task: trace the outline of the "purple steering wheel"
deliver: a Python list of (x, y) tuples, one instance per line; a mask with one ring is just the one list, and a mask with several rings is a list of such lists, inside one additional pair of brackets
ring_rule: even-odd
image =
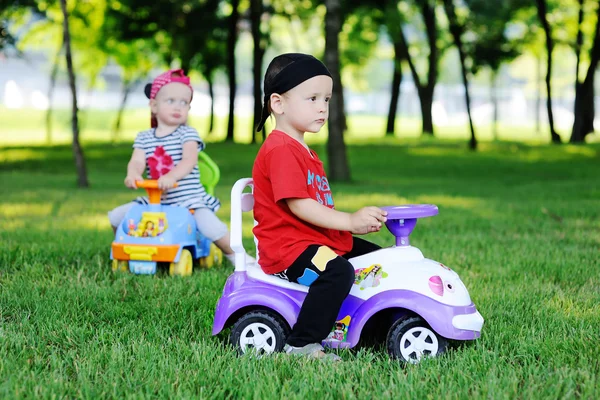
[(427, 217), (438, 215), (438, 207), (430, 204), (407, 204), (409, 205), (392, 206), (380, 207), (388, 213), (386, 222), (385, 223), (388, 229), (396, 238), (396, 246), (410, 246), (409, 237), (417, 223), (417, 219)]

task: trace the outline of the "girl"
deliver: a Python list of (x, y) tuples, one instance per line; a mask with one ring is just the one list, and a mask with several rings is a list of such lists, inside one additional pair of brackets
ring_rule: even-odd
[[(293, 53), (277, 56), (268, 66), (264, 81), (264, 106), (258, 132), (271, 113), (275, 115), (276, 126), (260, 148), (253, 166), (254, 194), (255, 199), (254, 214), (257, 224), (253, 231), (258, 241), (259, 264), (266, 273), (310, 287), (294, 326), (284, 349), (288, 354), (306, 355), (319, 358), (326, 356), (320, 343), (331, 331), (342, 303), (354, 283), (354, 269), (348, 259), (380, 248), (376, 245), (351, 235), (379, 231), (386, 218), (386, 212), (376, 207), (365, 207), (351, 214), (335, 210), (331, 190), (321, 162), (316, 153), (307, 146), (304, 140), (305, 132), (318, 132), (327, 120), (329, 103), (332, 93), (333, 82), (329, 71), (320, 61), (309, 55)], [(327, 358), (340, 360), (335, 354), (328, 354)]]
[[(147, 166), (149, 157), (165, 152), (172, 158), (174, 167), (158, 179), (158, 187), (164, 190), (160, 204), (180, 206), (195, 210), (194, 215), (198, 231), (217, 245), (233, 264), (234, 255), (230, 245), (228, 227), (214, 214), (220, 206), (219, 200), (206, 192), (200, 181), (200, 176), (197, 164), (198, 154), (205, 147), (196, 130), (186, 125), (193, 93), (189, 78), (180, 70), (170, 70), (158, 76), (152, 83), (146, 86), (145, 93), (150, 100), (151, 118), (151, 129), (138, 133), (133, 145), (133, 153), (127, 167), (127, 175), (124, 182), (127, 187), (136, 189), (136, 181), (143, 180), (142, 175)], [(148, 204), (147, 198), (138, 197), (136, 201), (120, 206), (109, 212), (109, 219), (114, 231), (121, 222), (130, 208), (136, 203)], [(151, 175), (149, 166), (146, 174)], [(178, 187), (173, 188), (176, 182)]]

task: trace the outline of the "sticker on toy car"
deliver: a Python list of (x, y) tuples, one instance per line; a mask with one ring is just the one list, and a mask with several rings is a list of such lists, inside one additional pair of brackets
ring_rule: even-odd
[(361, 290), (372, 287), (377, 287), (380, 283), (381, 279), (386, 278), (388, 275), (383, 269), (380, 264), (374, 264), (368, 267), (355, 270), (355, 280), (354, 284), (358, 285)]

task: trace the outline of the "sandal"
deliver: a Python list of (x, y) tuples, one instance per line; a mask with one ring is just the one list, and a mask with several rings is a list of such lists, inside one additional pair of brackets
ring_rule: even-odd
[(301, 347), (294, 347), (287, 344), (285, 345), (283, 351), (287, 354), (299, 356), (305, 356), (310, 358), (314, 358), (326, 361), (342, 361), (342, 358), (337, 355), (333, 353), (326, 353), (323, 351), (324, 349), (320, 344), (316, 343), (312, 343)]

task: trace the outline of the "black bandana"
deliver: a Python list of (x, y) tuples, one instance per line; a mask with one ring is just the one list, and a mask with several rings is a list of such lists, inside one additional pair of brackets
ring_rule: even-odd
[(269, 116), (268, 105), (271, 94), (282, 94), (295, 87), (307, 80), (317, 76), (323, 75), (331, 77), (331, 74), (324, 64), (313, 56), (299, 53), (289, 53), (275, 57), (287, 57), (294, 60), (279, 72), (268, 87), (264, 86), (264, 102), (260, 121), (256, 130), (260, 132)]

